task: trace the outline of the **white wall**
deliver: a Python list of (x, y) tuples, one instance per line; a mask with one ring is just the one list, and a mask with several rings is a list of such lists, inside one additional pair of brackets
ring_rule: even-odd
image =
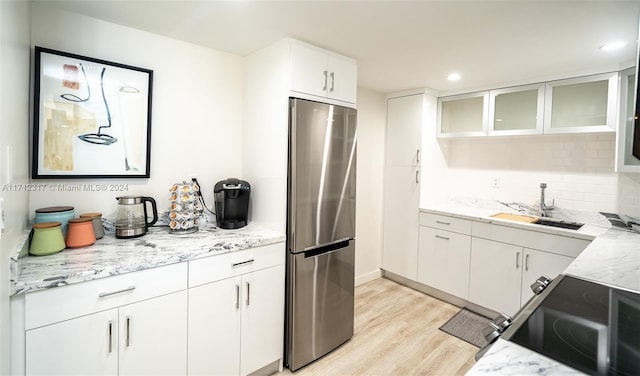
[[(618, 174), (614, 172), (615, 152), (615, 134), (573, 134), (569, 135), (546, 135), (525, 137), (456, 139), (449, 142), (446, 181), (449, 188), (448, 195), (521, 202), (533, 204), (539, 200), (541, 182), (547, 182), (547, 203), (554, 199), (557, 206), (575, 210), (616, 212), (633, 215), (640, 215), (640, 178), (633, 174)], [(500, 187), (493, 187), (495, 180)]]
[[(241, 162), (243, 107), (243, 58), (145, 32), (71, 13), (52, 10), (42, 3), (33, 4), (31, 44), (154, 70), (151, 178), (139, 180), (129, 179), (116, 182), (130, 185), (127, 194), (143, 194), (155, 197), (162, 211), (168, 204), (168, 189), (172, 183), (195, 176), (205, 189), (205, 201), (213, 203), (212, 194), (213, 185), (216, 181), (240, 174), (243, 169)], [(383, 157), (386, 101), (384, 95), (360, 88), (358, 95), (358, 178), (356, 276), (364, 279), (379, 272), (380, 261)], [(76, 207), (76, 212), (100, 211), (107, 215), (115, 211), (117, 192), (42, 192), (31, 194), (30, 213), (40, 207), (56, 205), (71, 205)], [(56, 180), (52, 183), (80, 184), (85, 181)], [(182, 159), (176, 151), (187, 151), (193, 157)]]
[[(31, 42), (35, 45), (154, 70), (152, 114), (151, 167), (149, 179), (128, 179), (114, 182), (128, 185), (129, 190), (125, 192), (41, 192), (30, 194), (30, 213), (37, 208), (58, 205), (75, 206), (77, 214), (84, 212), (101, 212), (107, 217), (116, 211), (116, 197), (121, 195), (140, 194), (154, 197), (158, 203), (158, 210), (167, 211), (169, 203), (169, 188), (174, 183), (196, 177), (201, 184), (207, 204), (213, 207), (213, 185), (224, 178), (238, 176), (241, 171), (240, 153), (242, 132), (243, 59), (238, 56), (68, 12), (61, 12), (48, 8), (47, 3), (33, 3), (32, 15)], [(54, 180), (54, 184), (61, 182), (72, 184), (105, 182), (101, 180), (76, 181), (72, 180)]]
[(18, 240), (27, 227), (28, 195), (25, 190), (17, 188), (19, 184), (28, 183), (29, 75), (29, 3), (24, 1), (1, 0), (0, 5), (0, 186), (0, 196), (3, 200), (5, 230), (0, 235), (0, 374), (4, 375), (9, 374), (10, 364), (10, 334), (9, 283), (9, 256), (16, 249)]
[(356, 252), (355, 267), (356, 283), (360, 284), (376, 278), (380, 275), (382, 240), (382, 217), (384, 158), (386, 118), (386, 95), (359, 87), (357, 95), (358, 100), (357, 109), (357, 125), (358, 129), (356, 195)]

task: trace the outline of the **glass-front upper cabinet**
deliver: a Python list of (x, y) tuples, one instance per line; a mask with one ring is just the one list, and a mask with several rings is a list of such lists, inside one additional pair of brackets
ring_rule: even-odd
[(544, 109), (544, 84), (536, 84), (495, 90), (491, 90), (489, 94), (489, 122), (488, 135), (514, 135), (541, 134), (543, 131)]
[(438, 110), (437, 137), (458, 137), (481, 136), (486, 135), (488, 119), (488, 92), (479, 92), (460, 95), (438, 98)]
[(616, 135), (616, 172), (631, 172), (640, 173), (640, 160), (632, 155), (634, 124), (634, 109), (636, 68), (634, 67), (620, 72), (620, 115), (618, 131)]
[(618, 85), (618, 72), (548, 82), (546, 84), (544, 133), (605, 132), (615, 131), (616, 124)]

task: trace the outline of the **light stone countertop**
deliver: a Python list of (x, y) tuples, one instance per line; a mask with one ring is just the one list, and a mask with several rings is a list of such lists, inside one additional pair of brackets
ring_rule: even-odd
[(26, 255), (28, 233), (24, 237), (24, 245), (19, 248), (11, 258), (11, 296), (49, 288), (84, 282), (92, 280), (200, 258), (281, 242), (285, 240), (285, 235), (251, 223), (245, 227), (234, 230), (226, 230), (217, 228), (206, 222), (195, 232), (187, 234), (170, 233), (169, 227), (151, 227), (148, 233), (138, 238), (126, 239), (116, 239), (113, 232), (106, 234), (92, 246), (73, 249), (66, 249), (53, 255), (20, 257)]
[(474, 376), (489, 375), (541, 375), (545, 376), (558, 375), (585, 375), (581, 372), (516, 344), (512, 342), (503, 340), (499, 338), (484, 355), (466, 374)]
[[(458, 198), (420, 209), (424, 212), (446, 215), (483, 222), (548, 233), (592, 240), (585, 250), (565, 269), (564, 274), (570, 275), (595, 282), (614, 286), (640, 293), (640, 234), (613, 228), (603, 215), (598, 213), (582, 212), (555, 208), (551, 217), (564, 220), (585, 223), (583, 227), (576, 231), (492, 218), (491, 215), (502, 212), (509, 213), (519, 213), (496, 201), (462, 198)], [(477, 363), (469, 371), (466, 375), (574, 375), (583, 373), (509, 341), (498, 339)]]

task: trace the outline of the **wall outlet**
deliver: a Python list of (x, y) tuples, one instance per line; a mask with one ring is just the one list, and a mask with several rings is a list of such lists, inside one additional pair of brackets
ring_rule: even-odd
[(494, 189), (500, 188), (500, 179), (497, 177), (493, 177), (492, 180), (491, 184), (492, 188), (496, 188)]

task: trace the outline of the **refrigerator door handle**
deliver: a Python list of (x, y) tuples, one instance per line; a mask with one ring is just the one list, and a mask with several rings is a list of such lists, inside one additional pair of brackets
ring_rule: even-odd
[(349, 243), (354, 238), (343, 238), (345, 239), (338, 240), (330, 243), (326, 243), (322, 245), (312, 247), (308, 247), (308, 248), (304, 250), (304, 257), (307, 258), (312, 257), (316, 257), (323, 254), (328, 253), (347, 247)]

